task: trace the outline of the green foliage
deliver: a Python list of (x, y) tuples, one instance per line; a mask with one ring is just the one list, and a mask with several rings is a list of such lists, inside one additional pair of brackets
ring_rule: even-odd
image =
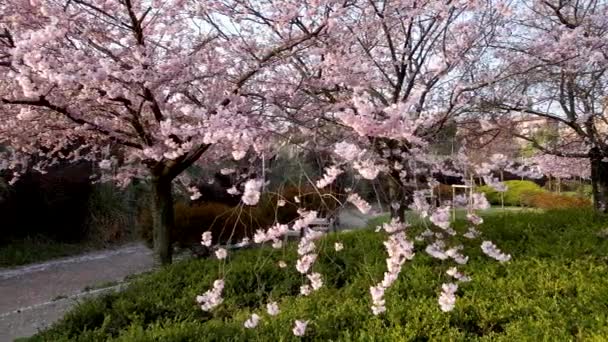
[[(559, 131), (556, 126), (551, 125), (537, 130), (533, 133), (532, 138), (537, 142), (543, 146), (550, 146), (556, 143), (560, 139)], [(533, 143), (529, 142), (524, 145), (520, 152), (521, 156), (528, 158), (532, 157), (539, 152)]]
[(148, 194), (150, 190), (143, 184), (131, 184), (125, 189), (118, 189), (115, 185), (108, 183), (96, 184), (93, 188), (88, 202), (86, 226), (87, 226), (87, 240), (95, 242), (100, 245), (109, 244), (133, 239), (137, 236), (140, 229), (137, 219), (141, 206), (149, 202)]
[(43, 261), (55, 258), (65, 257), (77, 254), (82, 253), (92, 248), (91, 245), (83, 243), (65, 243), (53, 241), (43, 236), (29, 237), (11, 241), (10, 243), (0, 247), (0, 267), (10, 267)]
[[(463, 241), (471, 258), (464, 270), (473, 280), (461, 286), (455, 311), (443, 314), (436, 303), (440, 284), (446, 280), (447, 263), (431, 258), (423, 252), (423, 246), (418, 244), (416, 260), (406, 263), (398, 280), (386, 293), (388, 313), (377, 317), (371, 314), (369, 288), (380, 280), (385, 269), (386, 253), (382, 245), (383, 235), (370, 229), (327, 236), (318, 245), (323, 251), (313, 269), (323, 274), (325, 286), (307, 298), (296, 295), (303, 280), (292, 265), (296, 257), (293, 244), (284, 251), (265, 248), (240, 251), (229, 256), (230, 262), (224, 265), (214, 260), (194, 260), (184, 261), (137, 279), (124, 291), (83, 302), (52, 327), (29, 340), (36, 341), (277, 341), (297, 340), (291, 333), (294, 319), (311, 319), (305, 339), (325, 341), (531, 341), (604, 340), (608, 333), (608, 239), (597, 238), (596, 233), (608, 225), (608, 217), (584, 210), (498, 214), (487, 216), (483, 225), (484, 239), (491, 240), (514, 258), (509, 263), (501, 264), (483, 255), (479, 248), (480, 241)], [(222, 268), (227, 272), (223, 304), (210, 313), (201, 311), (195, 303), (195, 296), (208, 290)], [(262, 316), (262, 322), (256, 329), (246, 330), (242, 324), (253, 311)], [(282, 312), (272, 319), (265, 313), (264, 306), (268, 300), (278, 300)], [(344, 242), (345, 250), (336, 253), (331, 246), (338, 240)], [(285, 270), (276, 267), (277, 260), (286, 260), (291, 266)], [(466, 229), (461, 221), (456, 229)]]
[[(518, 206), (524, 204), (523, 195), (527, 195), (546, 191), (534, 182), (518, 180), (512, 180), (504, 182), (508, 189), (504, 194), (504, 204), (510, 206)], [(479, 186), (476, 190), (484, 193), (491, 204), (497, 205), (501, 205), (501, 193), (488, 186)]]
[[(26, 227), (26, 236), (19, 237), (18, 229), (14, 229), (15, 225), (3, 221), (6, 241), (0, 244), (0, 267), (9, 267), (44, 261), (55, 258), (65, 257), (97, 249), (101, 249), (109, 245), (123, 243), (135, 239), (140, 228), (137, 219), (140, 206), (146, 205), (147, 201), (144, 194), (147, 190), (143, 184), (137, 185), (133, 184), (124, 189), (119, 189), (112, 184), (105, 183), (92, 186), (86, 202), (83, 206), (84, 220), (78, 224), (79, 228), (72, 232), (80, 238), (76, 239), (64, 239), (54, 238), (48, 232), (32, 233), (36, 230)], [(16, 209), (16, 216), (22, 217), (17, 227), (27, 226), (32, 212), (38, 213), (38, 207), (34, 206), (27, 213)], [(51, 221), (46, 229), (50, 231), (56, 228)], [(0, 203), (2, 200), (2, 183), (0, 178)], [(64, 208), (66, 212), (70, 209)], [(69, 228), (66, 233), (70, 232)]]

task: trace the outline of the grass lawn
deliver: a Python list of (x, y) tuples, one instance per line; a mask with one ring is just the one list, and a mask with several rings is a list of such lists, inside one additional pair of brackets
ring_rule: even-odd
[[(310, 319), (305, 340), (336, 341), (606, 341), (608, 334), (608, 239), (598, 237), (596, 233), (608, 226), (608, 217), (579, 211), (509, 212), (504, 215), (487, 215), (481, 228), (485, 238), (494, 241), (500, 249), (514, 256), (509, 263), (501, 264), (484, 256), (479, 247), (481, 240), (465, 241), (465, 253), (472, 258), (460, 269), (472, 277), (472, 282), (461, 284), (455, 309), (448, 313), (441, 313), (437, 301), (441, 283), (448, 281), (445, 271), (451, 264), (429, 257), (417, 243), (415, 260), (405, 264), (399, 279), (386, 293), (387, 313), (378, 317), (371, 314), (369, 287), (380, 281), (386, 268), (382, 233), (376, 233), (371, 229), (329, 235), (318, 244), (323, 251), (313, 269), (323, 274), (325, 287), (306, 298), (298, 295), (303, 279), (293, 267), (296, 256), (293, 245), (284, 250), (264, 248), (240, 251), (230, 256), (230, 262), (225, 265), (212, 260), (187, 260), (137, 279), (124, 291), (83, 302), (51, 328), (30, 339), (34, 341), (279, 341), (297, 340), (291, 332), (294, 319)], [(209, 289), (221, 270), (225, 272), (224, 302), (211, 313), (201, 311), (195, 302), (195, 296)], [(264, 312), (265, 302), (277, 299), (282, 313), (272, 319)], [(253, 311), (263, 318), (256, 329), (244, 329), (243, 323)], [(333, 242), (340, 240), (346, 247), (340, 253), (333, 250)], [(290, 267), (281, 270), (276, 265), (279, 260), (287, 260)], [(462, 231), (466, 227), (461, 220), (455, 227)]]
[(57, 258), (80, 254), (90, 250), (92, 247), (84, 243), (63, 243), (54, 241), (44, 238), (28, 238), (19, 240), (12, 241), (8, 244), (0, 247), (0, 267), (14, 267), (27, 264), (45, 261)]
[[(478, 212), (484, 217), (513, 213), (530, 213), (532, 212), (541, 213), (544, 209), (531, 208), (516, 206), (506, 206), (503, 208), (500, 206), (493, 206), (485, 210)], [(422, 225), (431, 221), (426, 220), (421, 220), (419, 216), (412, 211), (408, 210), (405, 216), (408, 222), (414, 225)], [(369, 221), (370, 225), (374, 226), (389, 219), (389, 214), (384, 214), (376, 217)], [(467, 209), (458, 208), (456, 211), (456, 220), (462, 220), (466, 219)]]

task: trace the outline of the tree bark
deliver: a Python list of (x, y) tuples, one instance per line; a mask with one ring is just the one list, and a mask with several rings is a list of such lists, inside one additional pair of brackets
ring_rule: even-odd
[(389, 191), (390, 213), (390, 218), (398, 218), (401, 222), (405, 222), (406, 199), (404, 195), (403, 188), (399, 182), (394, 179), (389, 178)]
[(171, 233), (174, 227), (174, 212), (172, 188), (172, 178), (164, 176), (153, 176), (152, 180), (153, 192), (152, 214), (153, 218), (153, 231), (154, 251), (155, 263), (162, 265), (167, 265), (172, 263), (172, 248)]
[(608, 212), (608, 162), (602, 161), (603, 157), (602, 153), (600, 152), (598, 148), (593, 148), (590, 153), (591, 165), (591, 177), (593, 196), (593, 200), (595, 209), (604, 213)]

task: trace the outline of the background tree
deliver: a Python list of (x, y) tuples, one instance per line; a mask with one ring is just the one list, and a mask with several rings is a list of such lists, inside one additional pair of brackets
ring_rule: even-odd
[(308, 57), (306, 67), (299, 68), (305, 79), (302, 87), (307, 95), (318, 103), (323, 103), (324, 116), (347, 129), (342, 135), (365, 152), (351, 160), (364, 178), (373, 178), (380, 172), (387, 175), (390, 188), (391, 214), (401, 219), (415, 189), (423, 184), (436, 166), (435, 160), (428, 158), (429, 142), (438, 139), (455, 118), (465, 110), (473, 92), (487, 81), (487, 77), (478, 72), (486, 61), (484, 48), (493, 38), (495, 28), (500, 19), (500, 7), (491, 2), (477, 1), (452, 2), (438, 1), (417, 2), (411, 1), (352, 1), (343, 14), (335, 19), (327, 33), (317, 39), (319, 48)]
[(559, 123), (558, 139), (541, 139), (537, 136), (516, 131), (517, 136), (528, 141), (536, 148), (544, 153), (562, 157), (587, 158), (590, 162), (595, 208), (604, 211), (608, 210), (608, 120), (607, 94), (608, 88), (608, 2), (600, 0), (572, 1), (525, 1), (521, 6), (517, 6), (505, 36), (494, 46), (500, 68), (513, 76), (495, 85), (484, 103), (491, 110), (498, 110), (498, 114), (524, 113)]
[[(253, 18), (254, 13), (228, 11), (236, 1), (205, 2), (182, 0), (154, 1), (128, 0), (76, 0), (22, 1), (2, 2), (0, 24), (0, 143), (10, 143), (12, 160), (7, 166), (17, 176), (24, 167), (21, 156), (28, 154), (46, 157), (33, 166), (40, 170), (63, 160), (99, 160), (101, 169), (112, 170), (112, 178), (123, 185), (133, 178), (151, 179), (154, 196), (153, 213), (155, 250), (158, 261), (164, 264), (171, 262), (170, 231), (173, 225), (172, 181), (205, 154), (212, 158), (224, 158), (230, 151), (239, 157), (252, 146), (259, 149), (266, 143), (258, 131), (266, 129), (277, 129), (271, 119), (272, 103), (263, 96), (269, 92), (280, 93), (287, 89), (273, 87), (271, 70), (279, 69), (280, 61), (325, 29), (325, 17), (314, 17), (304, 24), (294, 25), (292, 19), (298, 16), (304, 2), (277, 2), (276, 6), (266, 8), (263, 15), (285, 26), (282, 39), (267, 39), (267, 29)], [(68, 153), (62, 153), (63, 148), (79, 145)], [(108, 146), (120, 146), (119, 151), (110, 150)]]

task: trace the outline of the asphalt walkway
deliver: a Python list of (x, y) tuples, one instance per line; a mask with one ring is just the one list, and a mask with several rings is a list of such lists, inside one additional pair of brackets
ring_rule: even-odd
[[(0, 269), (0, 342), (12, 341), (16, 338), (30, 336), (61, 318), (70, 308), (83, 299), (109, 291), (118, 290), (125, 285), (125, 277), (151, 270), (154, 264), (151, 250), (142, 244), (136, 243), (114, 249), (85, 254), (12, 269)], [(340, 211), (340, 224), (337, 230), (349, 230), (364, 227), (373, 215), (364, 215), (351, 207)]]

